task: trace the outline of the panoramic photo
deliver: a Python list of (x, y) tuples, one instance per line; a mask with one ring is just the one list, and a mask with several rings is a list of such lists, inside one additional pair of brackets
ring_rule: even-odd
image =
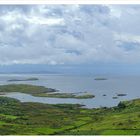
[(140, 18), (138, 18), (140, 14), (140, 5), (0, 5), (0, 135), (140, 135)]

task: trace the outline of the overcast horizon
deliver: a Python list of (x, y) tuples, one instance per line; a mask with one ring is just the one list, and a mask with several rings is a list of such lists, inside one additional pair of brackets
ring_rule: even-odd
[(82, 73), (122, 73), (139, 73), (140, 67), (140, 18), (138, 18), (140, 14), (140, 5), (1, 5), (0, 8), (0, 72), (30, 72), (44, 71), (53, 72), (76, 72), (80, 71)]

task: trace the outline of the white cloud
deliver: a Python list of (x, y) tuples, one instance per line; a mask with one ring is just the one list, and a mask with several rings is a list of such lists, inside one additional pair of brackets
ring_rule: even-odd
[(29, 23), (34, 24), (47, 25), (51, 25), (49, 26), (54, 25), (64, 25), (64, 22), (62, 18), (49, 18), (35, 17), (29, 17), (26, 19)]
[(118, 18), (120, 18), (122, 13), (120, 9), (116, 8), (112, 5), (108, 5), (108, 6), (110, 10), (110, 16)]
[[(98, 5), (30, 5), (22, 6), (0, 6), (0, 64), (44, 64), (56, 65), (57, 64), (85, 64), (97, 62), (120, 62), (118, 63), (126, 62), (130, 62), (135, 63), (140, 61), (140, 50), (131, 43), (138, 43), (135, 45), (139, 45), (140, 41), (140, 20), (138, 17), (140, 13), (140, 7), (138, 6), (133, 7), (129, 6), (121, 5), (104, 5), (106, 6)], [(127, 52), (127, 44), (129, 50)]]
[(140, 43), (140, 35), (127, 34), (123, 34), (115, 33), (114, 36), (116, 40), (117, 41), (130, 42), (135, 42)]

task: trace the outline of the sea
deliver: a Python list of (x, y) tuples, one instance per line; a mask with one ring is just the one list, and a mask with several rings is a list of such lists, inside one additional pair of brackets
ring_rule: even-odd
[[(36, 102), (50, 104), (80, 104), (85, 105), (82, 107), (88, 108), (109, 107), (117, 106), (120, 101), (124, 101), (134, 99), (140, 98), (140, 75), (87, 75), (79, 75), (57, 74), (0, 74), (0, 85), (11, 84), (26, 84), (39, 85), (58, 90), (61, 93), (72, 93), (79, 94), (84, 92), (86, 93), (95, 95), (95, 98), (85, 99), (63, 98), (56, 98), (40, 97), (36, 97), (28, 94), (16, 92), (10, 93), (5, 94), (4, 96), (17, 99), (21, 101), (22, 102)], [(40, 80), (32, 81), (16, 81), (10, 82), (7, 80), (14, 79), (20, 79), (33, 78), (31, 77), (35, 77), (39, 79)], [(95, 78), (106, 78), (106, 80), (95, 80)], [(126, 94), (126, 96), (117, 96), (117, 94)], [(114, 97), (119, 97), (116, 99), (112, 98)]]

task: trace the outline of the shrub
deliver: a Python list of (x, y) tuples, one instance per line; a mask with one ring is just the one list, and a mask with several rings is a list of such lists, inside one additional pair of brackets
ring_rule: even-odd
[(121, 102), (118, 104), (118, 108), (120, 109), (124, 109), (126, 107), (125, 103)]

